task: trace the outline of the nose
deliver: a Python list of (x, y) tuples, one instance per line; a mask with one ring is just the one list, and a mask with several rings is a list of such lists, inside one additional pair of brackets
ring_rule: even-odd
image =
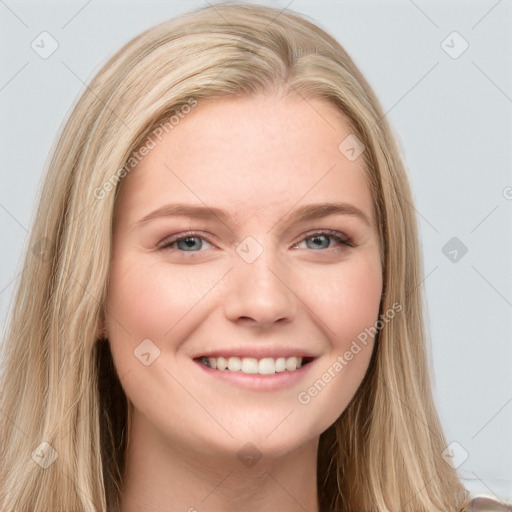
[(227, 285), (224, 306), (226, 317), (230, 320), (237, 323), (243, 323), (257, 327), (267, 328), (277, 323), (288, 323), (296, 317), (298, 299), (289, 281), (290, 271), (283, 265), (277, 265), (275, 259), (265, 250), (254, 262), (248, 263), (240, 259), (236, 262), (235, 267), (229, 274)]

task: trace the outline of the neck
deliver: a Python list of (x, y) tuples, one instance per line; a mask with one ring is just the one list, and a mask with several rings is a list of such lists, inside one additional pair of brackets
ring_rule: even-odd
[(317, 463), (318, 438), (280, 457), (243, 460), (235, 455), (207, 455), (189, 448), (177, 447), (155, 434), (148, 436), (147, 423), (135, 420), (132, 424), (121, 493), (121, 512), (136, 512), (142, 510), (146, 512), (231, 512), (257, 512), (276, 510), (291, 512), (307, 510), (313, 512), (318, 512), (316, 471)]

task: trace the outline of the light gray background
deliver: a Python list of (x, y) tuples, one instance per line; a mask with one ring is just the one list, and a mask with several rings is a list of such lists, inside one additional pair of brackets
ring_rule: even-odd
[[(459, 472), (470, 490), (512, 499), (512, 271), (512, 4), (511, 0), (434, 2), (430, 1), (262, 1), (262, 3), (303, 13), (336, 37), (349, 52), (375, 90), (404, 150), (420, 220), (436, 402)], [(190, 9), (206, 5), (206, 1), (104, 1), (29, 2), (0, 0), (0, 41), (2, 52), (0, 75), (1, 143), (0, 232), (0, 319), (4, 325), (18, 279), (40, 181), (59, 128), (91, 78), (117, 49), (144, 29)], [(30, 47), (44, 30), (50, 33), (60, 46), (45, 60)], [(454, 262), (443, 253), (443, 247), (454, 236), (469, 249)], [(453, 58), (466, 44), (451, 32), (456, 31), (470, 46), (459, 57)], [(453, 259), (452, 246), (444, 250)]]

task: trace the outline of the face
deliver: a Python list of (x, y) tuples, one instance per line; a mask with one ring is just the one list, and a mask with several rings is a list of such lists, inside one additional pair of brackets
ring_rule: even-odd
[(378, 234), (362, 156), (351, 162), (337, 147), (352, 131), (348, 122), (336, 108), (321, 98), (305, 101), (299, 97), (253, 96), (210, 101), (197, 106), (158, 142), (122, 182), (115, 214), (113, 245), (107, 303), (107, 331), (115, 365), (123, 387), (133, 407), (133, 423), (138, 425), (137, 435), (153, 436), (169, 446), (210, 455), (236, 455), (247, 442), (255, 446), (263, 455), (278, 456), (313, 441), (339, 417), (360, 385), (368, 366), (373, 346), (373, 337), (361, 335), (378, 321), (382, 284)]

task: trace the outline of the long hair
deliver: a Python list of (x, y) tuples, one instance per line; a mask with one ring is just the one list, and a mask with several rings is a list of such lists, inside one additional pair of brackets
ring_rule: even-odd
[(432, 398), (423, 320), (422, 269), (415, 214), (404, 165), (383, 111), (371, 88), (339, 43), (316, 25), (297, 14), (268, 7), (245, 4), (215, 4), (150, 28), (127, 44), (103, 66), (79, 100), (63, 128), (49, 164), (3, 346), (0, 409), (0, 509), (4, 512), (97, 511), (118, 510), (126, 447), (129, 403), (113, 364), (108, 340), (102, 339), (99, 328), (105, 318), (114, 207), (122, 179), (131, 168), (127, 163), (159, 125), (171, 130), (173, 117), (206, 100), (272, 92), (282, 88), (308, 98), (324, 98), (345, 114), (357, 138), (364, 144), (363, 159), (379, 225), (383, 279), (381, 314), (401, 303), (403, 310), (380, 329), (366, 376), (346, 410), (320, 438), (318, 461), (318, 494), (321, 511), (409, 512), (460, 511), (467, 505), (467, 494), (452, 467), (442, 458), (446, 443)]

